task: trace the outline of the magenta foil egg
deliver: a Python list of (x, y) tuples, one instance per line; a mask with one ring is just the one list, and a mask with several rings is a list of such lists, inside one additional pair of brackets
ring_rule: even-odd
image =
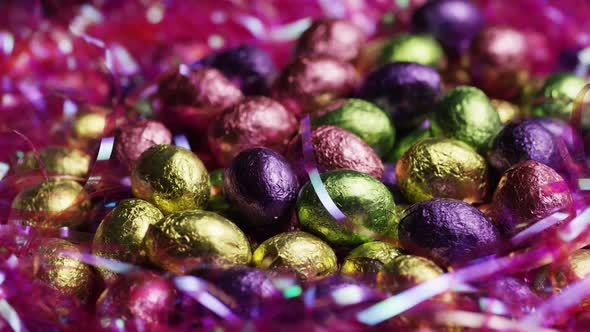
[(365, 37), (363, 31), (351, 22), (345, 20), (331, 19), (321, 19), (314, 22), (300, 37), (296, 46), (296, 51), (297, 55), (325, 55), (333, 57), (343, 61), (353, 61), (358, 57), (365, 42)]
[(172, 134), (162, 123), (150, 120), (141, 120), (123, 126), (117, 134), (114, 147), (115, 154), (118, 160), (130, 170), (132, 169), (135, 163), (141, 154), (151, 146), (159, 144), (170, 144), (172, 140)]

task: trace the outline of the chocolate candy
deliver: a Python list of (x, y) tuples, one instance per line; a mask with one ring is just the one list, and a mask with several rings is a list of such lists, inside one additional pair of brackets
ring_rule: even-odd
[(412, 17), (412, 23), (415, 29), (419, 31), (426, 31), (433, 34), (442, 45), (448, 53), (454, 57), (460, 56), (469, 46), (472, 40), (482, 27), (484, 19), (478, 7), (468, 0), (438, 0), (436, 1), (429, 1), (415, 11)]
[(229, 266), (249, 263), (251, 258), (250, 246), (243, 232), (232, 222), (213, 212), (195, 210), (170, 214), (149, 227), (145, 240), (145, 243), (150, 260), (157, 265), (173, 273), (182, 274), (189, 270), (202, 265), (211, 264), (218, 266)]
[(507, 101), (499, 99), (491, 99), (491, 104), (496, 110), (499, 116), (501, 123), (504, 124), (508, 123), (521, 117), (521, 111), (519, 107)]
[(510, 99), (519, 94), (528, 78), (528, 62), (527, 58), (529, 45), (525, 36), (519, 31), (509, 27), (497, 26), (490, 26), (483, 29), (476, 37), (470, 47), (470, 73), (475, 84), (492, 97), (506, 99)]
[(218, 52), (212, 54), (203, 59), (203, 63), (219, 70), (228, 78), (241, 89), (245, 95), (265, 95), (270, 92), (269, 83), (271, 75), (275, 73), (275, 67), (269, 54), (262, 49), (252, 45), (243, 45), (237, 47), (228, 49)]
[(397, 141), (393, 149), (389, 152), (385, 158), (390, 161), (398, 161), (407, 150), (418, 141), (432, 137), (429, 129), (422, 128), (418, 128), (408, 134)]
[(293, 273), (300, 279), (307, 281), (319, 279), (331, 275), (337, 271), (337, 265), (336, 256), (331, 247), (314, 236), (304, 232), (297, 231), (295, 232), (285, 232), (274, 236), (260, 244), (254, 252), (252, 261), (255, 266), (264, 270), (271, 270), (277, 273)]
[(99, 106), (93, 105), (84, 106), (76, 115), (72, 123), (72, 133), (74, 137), (84, 140), (90, 140), (97, 139), (103, 136), (103, 133), (107, 123), (107, 116), (110, 111), (109, 109)]
[(555, 136), (558, 140), (562, 140), (565, 144), (568, 150), (572, 154), (577, 154), (580, 150), (583, 144), (582, 139), (579, 135), (577, 131), (569, 124), (561, 120), (554, 118), (536, 118), (532, 120), (541, 125)]
[(137, 271), (125, 275), (121, 275), (116, 281), (103, 291), (96, 303), (96, 314), (103, 319), (120, 320), (129, 328), (140, 326), (149, 330), (157, 330), (163, 328), (168, 322), (174, 312), (177, 295), (176, 291), (170, 281), (152, 272), (146, 271)]
[(405, 253), (402, 249), (386, 242), (378, 241), (373, 241), (362, 244), (350, 251), (342, 263), (340, 273), (345, 274), (362, 277), (367, 274), (375, 274), (383, 269), (383, 266), (391, 263), (394, 258)]
[[(73, 148), (69, 148), (61, 146), (51, 146), (41, 149), (38, 156), (47, 173), (52, 174), (66, 175), (83, 178), (88, 172), (90, 167), (90, 156), (85, 152), (81, 150)], [(37, 159), (33, 152), (29, 152), (17, 162), (16, 171), (21, 172), (40, 168), (40, 166)]]
[(114, 151), (117, 159), (131, 171), (142, 153), (150, 147), (159, 144), (170, 144), (172, 141), (172, 134), (162, 123), (150, 120), (140, 120), (126, 125), (121, 128), (116, 137), (114, 147)]
[(489, 253), (494, 245), (498, 244), (500, 239), (500, 233), (488, 218), (476, 208), (464, 202), (446, 198), (437, 198), (414, 204), (408, 209), (399, 224), (399, 238), (404, 247), (431, 258), (442, 265), (446, 266), (466, 261)]
[(326, 113), (312, 120), (313, 126), (326, 125), (331, 125), (339, 127), (358, 136), (366, 143), (374, 149), (376, 153), (380, 156), (387, 152), (392, 148), (395, 138), (395, 129), (393, 124), (387, 114), (377, 106), (364, 100), (351, 98), (351, 99), (337, 101), (327, 107)]
[(561, 119), (565, 121), (570, 121), (573, 108), (573, 104), (577, 95), (586, 84), (586, 80), (571, 73), (562, 72), (554, 74), (547, 78), (544, 84), (537, 94), (537, 102), (533, 101), (531, 109), (531, 114), (540, 117), (553, 117)]
[(432, 132), (434, 136), (444, 136), (464, 141), (480, 151), (487, 149), (489, 142), (493, 137), (501, 128), (501, 122), (498, 114), (485, 94), (480, 90), (474, 87), (465, 86), (461, 86), (453, 89), (443, 96), (441, 100), (436, 104), (434, 113), (432, 114), (430, 126)]
[(443, 67), (444, 53), (442, 48), (438, 42), (430, 35), (426, 34), (400, 34), (392, 39), (389, 43), (384, 46), (379, 59), (381, 63), (394, 62), (412, 62), (435, 67)]
[(251, 224), (261, 226), (271, 224), (282, 224), (290, 219), (299, 188), (299, 182), (288, 161), (281, 155), (269, 149), (263, 148), (252, 148), (241, 152), (232, 162), (225, 172), (223, 189), (228, 201), (236, 207), (239, 214), (245, 218)]
[[(146, 201), (139, 199), (127, 199), (119, 202), (115, 208), (102, 220), (97, 229), (92, 243), (93, 249), (93, 254), (102, 257), (110, 258), (134, 264), (140, 264), (146, 262), (147, 252), (145, 246), (144, 239), (149, 226), (154, 224), (162, 218), (163, 214), (154, 206)], [(105, 280), (113, 280), (114, 274), (110, 271), (99, 267), (98, 270)]]
[(65, 240), (53, 238), (45, 240), (36, 250), (36, 255), (38, 266), (35, 277), (52, 288), (63, 294), (73, 296), (82, 302), (87, 302), (92, 295), (95, 283), (95, 276), (91, 268), (77, 259), (68, 255), (77, 255), (81, 254), (81, 249), (75, 245)]
[(564, 180), (557, 172), (547, 165), (535, 161), (529, 160), (518, 163), (504, 173), (493, 196), (493, 211), (494, 219), (499, 226), (500, 230), (506, 234), (511, 235), (522, 230), (555, 212), (562, 210), (570, 211), (573, 207), (573, 198)]
[(390, 114), (396, 127), (406, 128), (415, 127), (421, 124), (432, 107), (441, 89), (441, 77), (434, 68), (416, 63), (389, 63), (381, 66), (369, 73), (359, 91), (359, 96), (376, 104)]
[(458, 140), (439, 138), (428, 138), (417, 142), (404, 153), (396, 165), (396, 176), (398, 185), (404, 196), (411, 202), (418, 202), (430, 199), (434, 197), (443, 197), (459, 199), (469, 203), (480, 202), (484, 201), (488, 192), (488, 169), (484, 158), (468, 145)]
[(19, 216), (18, 221), (13, 221), (28, 225), (35, 226), (53, 228), (65, 226), (73, 227), (84, 223), (91, 204), (88, 198), (88, 194), (78, 182), (66, 179), (48, 179), (38, 184), (23, 190), (17, 194), (13, 201), (11, 206)]
[(303, 55), (322, 55), (329, 56), (344, 61), (354, 61), (359, 55), (362, 47), (364, 46), (365, 38), (363, 31), (351, 22), (345, 20), (329, 19), (321, 19), (315, 21), (299, 38), (296, 47), (296, 53), (298, 56)]
[(274, 100), (266, 97), (248, 97), (233, 107), (226, 110), (211, 124), (209, 131), (209, 144), (219, 163), (225, 167), (242, 150), (258, 146), (264, 146), (282, 153), (297, 130), (297, 121), (294, 115), (288, 112), (281, 104)]
[(302, 56), (286, 67), (277, 79), (273, 87), (273, 97), (279, 101), (288, 109), (296, 115), (301, 115), (305, 113), (312, 112), (327, 105), (337, 99), (348, 96), (356, 86), (358, 81), (358, 74), (353, 66), (346, 62), (325, 56)]
[(525, 120), (525, 121), (507, 124), (494, 139), (488, 155), (488, 161), (497, 171), (502, 172), (518, 162), (526, 160), (534, 160), (545, 164), (557, 170), (561, 170), (564, 165), (565, 156), (567, 152), (564, 144), (540, 124), (533, 120)]
[[(366, 174), (350, 170), (337, 170), (321, 174), (322, 181), (330, 197), (347, 217), (348, 221), (340, 221), (333, 218), (320, 201), (310, 181), (301, 190), (296, 204), (297, 217), (303, 228), (318, 236), (333, 245), (342, 246), (355, 246), (369, 241), (376, 236), (395, 236), (395, 204), (392, 196), (388, 189), (378, 180)], [(352, 229), (344, 223), (349, 222), (354, 228)]]
[[(368, 174), (380, 179), (383, 174), (384, 168), (382, 161), (368, 145), (357, 136), (335, 126), (320, 126), (312, 131), (311, 137), (314, 157), (320, 172), (341, 169), (349, 169)], [(301, 182), (307, 181), (307, 175), (304, 169), (301, 144), (301, 136), (297, 136), (288, 147), (287, 156), (293, 164)]]
[(189, 150), (179, 147), (163, 144), (151, 147), (142, 153), (131, 176), (133, 194), (137, 197), (147, 200), (161, 210), (164, 214), (193, 209), (205, 206), (209, 198), (210, 192), (209, 176), (203, 164), (198, 157)]
[(423, 257), (411, 255), (399, 255), (394, 258), (385, 266), (383, 271), (379, 273), (378, 279), (381, 286), (388, 289), (398, 292), (435, 278), (443, 274), (443, 270), (432, 261)]
[(483, 284), (481, 288), (485, 289), (486, 295), (491, 298), (496, 299), (502, 302), (508, 312), (506, 314), (512, 317), (520, 318), (530, 313), (535, 311), (536, 307), (541, 303), (541, 299), (533, 292), (527, 283), (518, 278), (508, 276), (506, 277), (501, 277), (495, 280), (488, 281)]

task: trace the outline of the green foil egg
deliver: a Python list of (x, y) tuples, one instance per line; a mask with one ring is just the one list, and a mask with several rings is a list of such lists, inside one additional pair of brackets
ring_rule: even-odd
[(586, 81), (582, 78), (570, 73), (563, 72), (554, 74), (547, 78), (544, 84), (536, 96), (539, 101), (538, 103), (533, 102), (531, 109), (532, 116), (545, 117), (553, 117), (565, 120), (569, 120), (571, 116), (574, 101), (577, 95), (585, 85)]
[(388, 161), (394, 162), (400, 159), (401, 157), (412, 145), (421, 140), (431, 137), (430, 129), (419, 128), (411, 132), (397, 141), (395, 145), (391, 151), (387, 155), (385, 159)]
[(454, 198), (470, 203), (481, 202), (485, 200), (488, 192), (488, 169), (485, 159), (467, 144), (457, 140), (442, 138), (429, 138), (418, 142), (410, 147), (402, 156), (396, 165), (396, 176), (401, 193), (411, 202), (418, 202), (438, 197)]
[[(346, 222), (336, 220), (332, 217), (320, 201), (312, 185), (309, 181), (302, 189), (296, 203), (296, 211), (298, 219), (303, 228), (333, 245), (342, 246), (353, 246), (368, 242), (375, 236), (394, 236), (397, 228), (395, 206), (393, 198), (387, 187), (378, 180), (367, 174), (350, 170), (337, 170), (321, 174), (321, 178), (328, 193), (335, 203), (348, 218)], [(354, 225), (354, 229), (348, 228), (347, 222)]]
[(393, 38), (383, 49), (380, 56), (380, 63), (395, 62), (414, 62), (435, 67), (440, 67), (443, 65), (444, 57), (444, 52), (440, 44), (431, 36), (427, 34), (402, 34)]
[(381, 156), (392, 148), (395, 138), (395, 128), (389, 116), (380, 108), (374, 104), (364, 100), (351, 98), (347, 100), (341, 100), (334, 103), (328, 107), (328, 112), (311, 121), (314, 126), (329, 125), (333, 125), (346, 130), (358, 136), (366, 143), (373, 148), (378, 155)]
[(468, 86), (459, 86), (449, 91), (435, 106), (435, 110), (431, 117), (430, 126), (433, 136), (444, 136), (460, 140), (472, 146), (481, 152), (485, 151), (488, 147), (489, 142), (497, 133), (501, 128), (501, 121), (499, 115), (484, 92), (474, 87)]
[(433, 279), (443, 274), (445, 272), (432, 261), (422, 257), (411, 255), (400, 255), (392, 259), (392, 261), (384, 267), (383, 272), (380, 273), (378, 277), (379, 284), (383, 287), (395, 291), (399, 291)]
[(341, 268), (341, 273), (351, 275), (357, 275), (367, 273), (376, 273), (382, 270), (383, 266), (391, 263), (394, 258), (405, 253), (402, 249), (386, 242), (378, 241), (371, 241), (363, 244), (350, 251), (348, 255), (344, 259)]

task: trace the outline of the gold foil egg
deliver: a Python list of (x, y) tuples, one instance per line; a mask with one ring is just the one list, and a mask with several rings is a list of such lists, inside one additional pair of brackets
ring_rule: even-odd
[(91, 205), (87, 193), (79, 183), (73, 180), (63, 179), (48, 179), (38, 184), (23, 190), (17, 194), (12, 203), (11, 207), (16, 210), (19, 215), (19, 221), (24, 224), (42, 227), (49, 227), (76, 226), (84, 222)]
[(91, 268), (77, 259), (66, 254), (70, 253), (76, 255), (81, 253), (81, 250), (75, 245), (65, 240), (55, 238), (46, 240), (36, 249), (36, 278), (56, 290), (66, 295), (73, 295), (83, 302), (88, 301), (92, 293), (94, 287), (95, 277)]
[(350, 251), (343, 261), (340, 272), (344, 274), (353, 275), (361, 275), (367, 273), (376, 273), (382, 270), (383, 266), (391, 263), (395, 257), (401, 256), (404, 252), (401, 248), (395, 246), (389, 243), (380, 241), (374, 241), (365, 243)]
[(213, 264), (223, 267), (248, 264), (251, 258), (251, 251), (249, 243), (245, 235), (234, 223), (215, 213), (206, 211), (195, 210), (175, 213), (168, 215), (149, 228), (145, 238), (148, 255), (152, 262), (165, 269), (174, 273), (181, 274), (189, 271), (204, 264)]
[(401, 255), (396, 257), (388, 264), (384, 268), (383, 272), (379, 274), (378, 279), (379, 283), (386, 288), (396, 291), (400, 291), (435, 278), (444, 273), (442, 269), (430, 260), (422, 257), (411, 255)]
[(85, 140), (90, 140), (102, 137), (107, 121), (107, 115), (110, 111), (109, 109), (94, 105), (87, 106), (78, 113), (77, 113), (72, 124), (72, 133), (77, 138)]
[[(50, 146), (39, 151), (39, 158), (48, 174), (52, 174), (67, 175), (77, 177), (84, 177), (89, 171), (91, 159), (87, 153), (81, 150), (73, 148), (69, 148), (61, 146)], [(19, 172), (31, 170), (39, 168), (38, 160), (33, 152), (29, 152), (22, 158), (18, 162), (16, 169)]]
[(253, 264), (258, 268), (265, 270), (272, 270), (279, 272), (294, 273), (299, 279), (306, 280), (313, 280), (322, 278), (331, 275), (337, 271), (337, 261), (335, 253), (330, 246), (314, 236), (304, 232), (297, 231), (295, 232), (287, 232), (276, 235), (265, 241), (254, 251), (253, 258)]
[(195, 209), (203, 207), (207, 204), (210, 194), (210, 183), (207, 171), (200, 159), (189, 150), (171, 145), (162, 144), (152, 146), (141, 154), (132, 173), (131, 180), (133, 193), (136, 197), (144, 199), (153, 204), (165, 214)]
[(485, 200), (488, 192), (488, 169), (484, 158), (478, 154), (475, 150), (465, 143), (453, 139), (429, 138), (417, 142), (406, 151), (396, 165), (396, 177), (400, 188), (405, 197), (411, 202), (418, 202), (437, 197), (452, 198), (462, 200), (469, 203), (481, 202)]
[[(139, 199), (127, 199), (119, 202), (115, 208), (102, 220), (94, 235), (93, 246), (93, 254), (99, 256), (118, 260), (135, 264), (141, 264), (146, 260), (147, 252), (144, 241), (149, 226), (154, 224), (163, 218), (163, 214), (154, 206), (146, 201)], [(102, 268), (98, 268), (98, 270), (105, 280), (111, 280), (116, 275), (112, 272)]]
[(520, 118), (521, 114), (520, 108), (516, 105), (504, 100), (498, 99), (491, 99), (491, 103), (496, 110), (500, 118), (501, 124), (505, 124), (513, 120)]

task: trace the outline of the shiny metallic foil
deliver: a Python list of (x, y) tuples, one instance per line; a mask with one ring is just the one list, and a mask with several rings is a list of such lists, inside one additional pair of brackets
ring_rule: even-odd
[(395, 291), (400, 291), (435, 278), (444, 273), (444, 271), (432, 261), (422, 257), (411, 255), (401, 255), (394, 258), (390, 263), (385, 266), (383, 271), (378, 278), (379, 283), (385, 288)]
[(245, 235), (234, 223), (215, 213), (206, 211), (195, 210), (175, 213), (169, 215), (149, 227), (145, 240), (149, 258), (155, 264), (173, 273), (182, 274), (202, 265), (213, 265), (223, 267), (249, 264), (251, 257), (250, 245)]
[[(377, 241), (365, 243), (350, 251), (343, 261), (340, 271), (341, 273), (356, 276), (361, 276), (365, 273), (375, 273), (381, 271), (384, 265), (390, 264), (394, 258), (403, 254), (404, 250), (387, 242)], [(377, 268), (375, 272), (375, 267)]]
[(406, 198), (412, 202), (418, 202), (437, 197), (455, 198), (470, 203), (480, 202), (484, 201), (488, 192), (488, 169), (484, 158), (466, 144), (455, 139), (429, 138), (417, 142), (406, 151), (396, 165), (396, 175), (399, 187)]
[(521, 112), (520, 108), (516, 105), (509, 102), (505, 100), (497, 99), (491, 99), (491, 103), (496, 110), (499, 116), (501, 123), (505, 124), (521, 117)]
[(265, 241), (254, 251), (253, 258), (253, 264), (257, 267), (264, 270), (273, 270), (279, 273), (293, 273), (299, 278), (306, 281), (316, 280), (334, 274), (337, 270), (337, 261), (335, 253), (330, 246), (314, 236), (304, 232), (297, 231), (281, 233)]
[(325, 55), (333, 57), (343, 61), (353, 61), (358, 57), (365, 42), (365, 36), (362, 30), (351, 22), (346, 20), (326, 19), (321, 19), (314, 22), (300, 37), (296, 46), (296, 51), (297, 55)]
[(440, 68), (444, 65), (444, 52), (441, 46), (431, 35), (425, 34), (402, 34), (393, 38), (383, 49), (380, 58), (380, 63), (393, 62), (413, 62)]
[(84, 140), (90, 140), (97, 139), (103, 136), (103, 133), (107, 123), (107, 114), (111, 111), (108, 109), (100, 106), (90, 105), (91, 106), (86, 106), (78, 113), (76, 115), (72, 124), (72, 133), (76, 138)]
[(548, 77), (541, 89), (536, 93), (537, 100), (532, 100), (531, 112), (533, 116), (544, 117), (552, 117), (559, 118), (566, 121), (570, 121), (574, 101), (577, 95), (587, 83), (585, 79), (577, 76), (571, 73), (557, 73)]
[(136, 197), (144, 199), (152, 203), (165, 214), (199, 208), (205, 206), (210, 196), (210, 183), (207, 171), (200, 159), (189, 150), (179, 147), (161, 144), (153, 146), (144, 152), (139, 158), (131, 176), (132, 188), (133, 193)]
[[(88, 173), (90, 165), (90, 155), (83, 151), (78, 149), (59, 146), (50, 146), (39, 151), (39, 157), (47, 173), (52, 174), (67, 175), (77, 177), (84, 177)], [(28, 152), (23, 158), (19, 160), (17, 165), (16, 170), (20, 172), (36, 169), (40, 167), (36, 157), (32, 152)]]

